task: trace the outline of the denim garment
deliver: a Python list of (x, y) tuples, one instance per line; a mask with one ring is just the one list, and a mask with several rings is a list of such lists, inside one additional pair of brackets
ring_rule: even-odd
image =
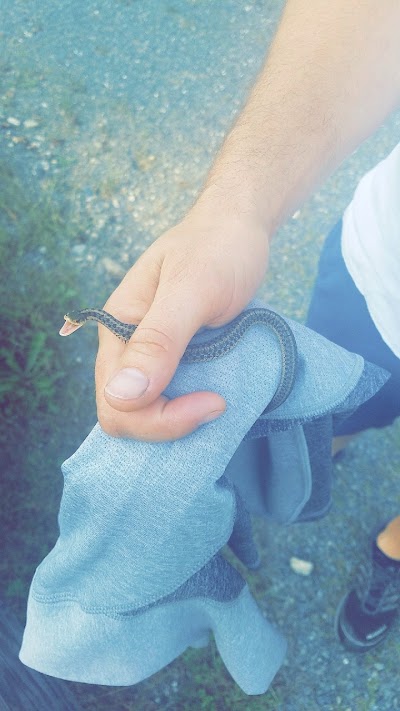
[(386, 427), (392, 424), (400, 415), (400, 360), (384, 341), (369, 313), (366, 300), (356, 286), (345, 264), (342, 253), (342, 221), (340, 220), (331, 231), (326, 239), (321, 252), (317, 277), (315, 281), (307, 319), (307, 326), (348, 350), (359, 353), (367, 360), (387, 370), (391, 375), (390, 379), (375, 396), (362, 405), (351, 417), (347, 418), (338, 432), (343, 435), (357, 433), (366, 429)]
[[(251, 327), (232, 351), (210, 362), (181, 363), (166, 393), (170, 398), (195, 390), (215, 390), (228, 401), (224, 415), (177, 442), (150, 443), (108, 437), (97, 424), (77, 452), (63, 464), (64, 488), (59, 517), (60, 536), (54, 548), (37, 569), (30, 590), (27, 621), (20, 657), (25, 664), (49, 675), (95, 684), (126, 685), (137, 683), (162, 668), (189, 647), (206, 644), (211, 630), (225, 666), (246, 694), (264, 694), (284, 658), (286, 644), (281, 634), (261, 614), (243, 578), (219, 553), (226, 542), (249, 568), (257, 567), (258, 557), (251, 535), (249, 511), (287, 523), (314, 518), (329, 509), (331, 468), (330, 441), (335, 423), (376, 392), (387, 379), (386, 372), (368, 364), (305, 327), (287, 319), (295, 336), (299, 357), (295, 385), (288, 399), (274, 411), (263, 414), (280, 381), (281, 351), (275, 335), (262, 324)], [(203, 342), (217, 334), (216, 329), (202, 331), (192, 342)], [(248, 308), (263, 305), (254, 301)]]

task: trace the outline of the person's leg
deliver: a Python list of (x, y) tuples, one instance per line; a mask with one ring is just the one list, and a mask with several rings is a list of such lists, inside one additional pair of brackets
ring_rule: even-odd
[(343, 435), (339, 435), (333, 438), (332, 443), (332, 456), (334, 457), (345, 449), (348, 444), (356, 438), (359, 433), (353, 433), (355, 434)]
[[(384, 427), (392, 423), (400, 414), (400, 361), (383, 341), (370, 316), (364, 298), (357, 289), (346, 268), (341, 252), (341, 222), (339, 222), (327, 237), (321, 256), (318, 275), (313, 293), (306, 325), (349, 350), (358, 353), (371, 362), (383, 367), (391, 373), (391, 377), (379, 393), (369, 400), (341, 424), (333, 441), (332, 454), (337, 454), (359, 433), (371, 427)], [(358, 583), (341, 601), (336, 616), (336, 629), (341, 642), (352, 651), (366, 651), (385, 639), (400, 607), (400, 515), (387, 524), (374, 538), (371, 551), (365, 564), (361, 567)]]
[(385, 528), (377, 537), (377, 546), (386, 556), (400, 562), (400, 516), (397, 516), (396, 518), (389, 522)]
[(400, 361), (382, 339), (371, 318), (364, 298), (357, 288), (348, 272), (341, 253), (341, 234), (342, 224), (340, 220), (329, 234), (323, 247), (320, 259), (318, 272), (313, 291), (306, 321), (307, 326), (334, 342), (350, 351), (362, 355), (366, 360), (379, 366), (391, 373), (391, 377), (376, 395), (365, 403), (339, 426), (335, 432), (336, 437), (354, 435), (370, 428), (380, 428), (390, 425), (400, 414)]
[(335, 619), (335, 626), (338, 637), (344, 646), (351, 651), (358, 652), (366, 652), (383, 642), (399, 612), (400, 604), (400, 515), (394, 519), (373, 539), (370, 551), (364, 562), (360, 567), (357, 580), (354, 586), (344, 597), (338, 607)]

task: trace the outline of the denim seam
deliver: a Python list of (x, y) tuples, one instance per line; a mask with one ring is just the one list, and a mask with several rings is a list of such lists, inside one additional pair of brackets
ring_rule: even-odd
[[(275, 423), (278, 425), (281, 423), (290, 423), (294, 422), (297, 424), (301, 424), (331, 413), (340, 407), (341, 403), (343, 403), (355, 388), (363, 370), (363, 361), (361, 357), (354, 365), (351, 374), (343, 387), (334, 403), (325, 408), (314, 411), (310, 413), (302, 414), (300, 418), (289, 418), (286, 416), (267, 418), (260, 417), (258, 421), (265, 421), (265, 423), (269, 425)], [(362, 369), (358, 374), (357, 380), (349, 391), (348, 383), (359, 370), (359, 365), (362, 365)], [(289, 429), (290, 427), (284, 428)]]
[(231, 607), (235, 605), (244, 592), (246, 588), (249, 590), (247, 583), (243, 580), (244, 583), (240, 591), (236, 597), (231, 598), (227, 601), (223, 600), (218, 600), (204, 595), (196, 596), (191, 596), (186, 598), (182, 598), (165, 602), (161, 601), (159, 606), (153, 606), (142, 611), (140, 608), (131, 615), (117, 613), (114, 615), (107, 613), (102, 613), (107, 617), (120, 620), (127, 619), (132, 619), (140, 615), (141, 616), (146, 614), (146, 613), (161, 607), (166, 607), (187, 602), (200, 602), (205, 601), (209, 604), (215, 607), (219, 605), (224, 605), (224, 607)]
[[(92, 615), (102, 615), (109, 618), (119, 620), (130, 620), (140, 615), (141, 616), (158, 608), (154, 607), (141, 611), (142, 606), (135, 611), (133, 607), (126, 612), (134, 612), (135, 614), (129, 615), (121, 613), (118, 609), (114, 608), (106, 610), (102, 608), (87, 608), (83, 606), (76, 600), (72, 598), (67, 598), (60, 600), (51, 600), (41, 601), (34, 598), (42, 604), (62, 605), (66, 602), (76, 604), (85, 614)], [(235, 605), (245, 593), (246, 591), (250, 591), (248, 585), (245, 581), (243, 587), (237, 596), (229, 601), (217, 600), (204, 596), (196, 596), (178, 599), (175, 601), (171, 600), (167, 602), (161, 602), (158, 607), (166, 607), (188, 602), (198, 601), (197, 602), (205, 601), (210, 605), (216, 607), (222, 605), (230, 607)]]
[[(230, 533), (227, 538), (219, 547), (215, 549), (213, 553), (207, 555), (202, 562), (195, 565), (189, 572), (185, 580), (181, 582), (178, 586), (179, 587), (189, 580), (190, 577), (201, 570), (212, 558), (220, 552), (223, 547), (227, 544), (232, 533), (237, 514), (237, 504), (232, 484), (229, 487), (225, 486), (226, 489), (231, 490), (233, 499), (233, 507), (230, 522)], [(39, 593), (34, 590), (35, 582), (35, 576), (33, 577), (31, 595), (37, 602), (44, 603), (55, 603), (65, 601), (75, 602), (81, 606), (78, 599), (68, 593), (55, 593), (48, 595)], [(158, 596), (142, 601), (139, 608), (158, 601), (161, 598)], [(93, 613), (100, 612), (106, 614), (107, 607), (97, 606), (92, 608)], [(177, 588), (170, 590), (164, 591), (163, 597), (173, 593)], [(115, 606), (111, 609), (120, 609), (120, 606)], [(130, 607), (131, 610), (135, 608)]]

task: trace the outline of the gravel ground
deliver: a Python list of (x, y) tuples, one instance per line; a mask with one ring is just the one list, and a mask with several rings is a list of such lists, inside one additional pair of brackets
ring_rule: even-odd
[[(1, 64), (0, 154), (37, 193), (66, 204), (78, 230), (69, 252), (80, 276), (83, 300), (100, 305), (131, 263), (164, 230), (178, 220), (196, 195), (212, 158), (256, 74), (282, 8), (281, 1), (260, 0), (213, 2), (206, 0), (113, 0), (55, 3), (50, 0), (3, 0), (0, 14)], [(279, 711), (393, 711), (400, 708), (398, 673), (400, 662), (399, 625), (383, 648), (360, 657), (345, 653), (333, 635), (333, 619), (336, 605), (349, 584), (359, 556), (358, 547), (376, 523), (399, 512), (398, 486), (393, 490), (400, 468), (400, 429), (398, 425), (385, 431), (365, 433), (336, 466), (337, 479), (333, 512), (322, 522), (284, 529), (256, 526), (264, 564), (252, 587), (265, 613), (279, 624), (289, 642), (287, 660), (264, 703), (241, 696), (235, 706), (216, 691), (205, 706), (203, 682), (192, 693), (192, 707), (204, 709), (275, 709)], [(360, 176), (390, 150), (399, 139), (400, 118), (395, 115), (339, 169), (323, 188), (281, 230), (274, 243), (270, 274), (260, 293), (272, 304), (292, 318), (304, 319), (323, 236), (344, 209)], [(149, 711), (154, 708), (187, 709), (182, 684), (184, 663), (180, 659), (161, 676), (143, 683), (141, 690), (114, 691), (76, 685), (82, 708)], [(90, 338), (79, 343), (87, 352), (75, 364), (77, 382), (90, 381), (93, 342)], [(288, 565), (292, 555), (314, 563), (310, 576), (298, 576)], [(89, 428), (94, 419), (93, 400), (81, 410), (80, 433)], [(71, 451), (77, 446), (77, 430), (65, 423), (64, 448)]]

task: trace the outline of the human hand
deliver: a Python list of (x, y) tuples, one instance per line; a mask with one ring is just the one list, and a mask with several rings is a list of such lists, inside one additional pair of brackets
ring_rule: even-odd
[(139, 324), (129, 343), (125, 345), (103, 326), (99, 326), (99, 348), (96, 366), (96, 390), (99, 423), (104, 431), (113, 436), (125, 436), (152, 441), (173, 440), (185, 436), (202, 424), (218, 417), (225, 410), (225, 401), (219, 394), (210, 392), (194, 392), (169, 401), (162, 393), (169, 383), (192, 336), (203, 326), (216, 327), (225, 324), (242, 311), (254, 294), (264, 275), (268, 257), (268, 240), (262, 226), (247, 217), (217, 217), (195, 207), (182, 222), (165, 233), (148, 248), (126, 275), (105, 305), (106, 310), (122, 321)]

